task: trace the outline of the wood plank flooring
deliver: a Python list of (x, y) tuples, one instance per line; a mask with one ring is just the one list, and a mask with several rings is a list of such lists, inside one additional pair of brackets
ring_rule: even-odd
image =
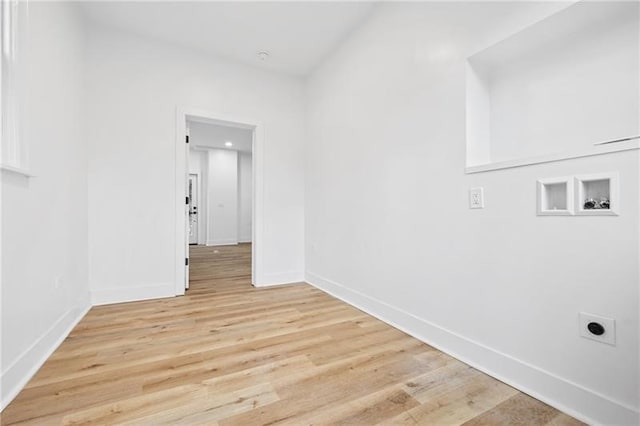
[(191, 248), (191, 287), (185, 297), (94, 307), (22, 391), (1, 415), (1, 425), (23, 424), (236, 425), (378, 424), (429, 425), (576, 425), (581, 423), (306, 284), (257, 289), (250, 285), (250, 244), (236, 246)]

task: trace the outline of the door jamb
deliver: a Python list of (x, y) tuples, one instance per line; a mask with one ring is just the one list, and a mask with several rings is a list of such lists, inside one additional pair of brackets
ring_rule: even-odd
[(186, 124), (188, 119), (206, 122), (213, 124), (229, 125), (253, 130), (252, 156), (252, 265), (251, 282), (254, 286), (262, 282), (262, 263), (263, 205), (264, 181), (263, 177), (264, 157), (264, 125), (260, 122), (226, 114), (178, 106), (176, 110), (175, 161), (175, 238), (174, 244), (175, 250), (175, 292), (176, 296), (185, 294), (185, 260), (188, 256), (185, 250), (186, 227), (185, 225), (184, 202), (186, 195), (186, 156), (187, 150), (185, 146)]

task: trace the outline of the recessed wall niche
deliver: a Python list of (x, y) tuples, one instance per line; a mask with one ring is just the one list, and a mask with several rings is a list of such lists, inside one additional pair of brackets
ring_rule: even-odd
[(575, 198), (576, 210), (576, 214), (581, 215), (618, 215), (619, 211), (619, 186), (617, 173), (602, 173), (598, 174), (575, 176), (575, 185), (577, 189)]
[(592, 2), (580, 1), (467, 58), (467, 168), (566, 153), (565, 158), (584, 155), (594, 148), (596, 143), (637, 136), (640, 132), (639, 67), (640, 46), (639, 37), (639, 4), (635, 2)]
[(618, 216), (620, 207), (619, 177), (617, 172), (608, 172), (595, 174), (539, 179), (537, 183), (537, 216)]
[(538, 180), (537, 185), (538, 198), (537, 211), (537, 215), (572, 215), (574, 211), (574, 180), (570, 177), (563, 177), (561, 178), (551, 178)]

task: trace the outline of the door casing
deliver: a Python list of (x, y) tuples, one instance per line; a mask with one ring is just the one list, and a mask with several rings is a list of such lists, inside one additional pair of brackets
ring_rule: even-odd
[(175, 161), (175, 295), (184, 295), (188, 280), (187, 276), (188, 242), (187, 223), (188, 217), (185, 213), (185, 201), (187, 194), (188, 174), (187, 161), (188, 145), (186, 147), (187, 121), (194, 121), (249, 129), (253, 131), (252, 152), (252, 205), (252, 260), (251, 283), (256, 286), (263, 282), (262, 269), (263, 197), (263, 187), (264, 137), (263, 124), (259, 121), (210, 111), (178, 106), (176, 110)]

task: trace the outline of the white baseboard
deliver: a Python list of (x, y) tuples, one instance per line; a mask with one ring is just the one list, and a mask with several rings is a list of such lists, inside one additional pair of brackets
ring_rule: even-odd
[(260, 281), (254, 284), (255, 287), (264, 287), (278, 285), (295, 283), (304, 282), (304, 273), (301, 271), (287, 271), (287, 272), (267, 274), (261, 274)]
[(170, 297), (174, 297), (176, 289), (174, 283), (163, 283), (133, 287), (111, 288), (91, 291), (91, 299), (94, 306), (101, 305), (153, 299)]
[(239, 238), (238, 243), (250, 243), (252, 242), (252, 238), (250, 235), (249, 237), (243, 238)]
[(308, 283), (381, 320), (499, 380), (512, 386), (578, 419), (590, 424), (630, 425), (639, 423), (640, 414), (637, 409), (620, 402), (523, 361), (474, 341), (386, 303), (344, 286), (311, 272), (306, 272), (306, 279)]
[(52, 354), (60, 345), (83, 317), (84, 317), (91, 307), (90, 304), (76, 306), (63, 314), (51, 325), (47, 331), (28, 348), (13, 362), (6, 369), (0, 376), (0, 382), (2, 385), (0, 388), (0, 411), (2, 411), (18, 394)]
[(214, 240), (207, 240), (206, 245), (207, 246), (216, 246), (233, 245), (237, 245), (239, 240), (235, 239), (216, 239)]

